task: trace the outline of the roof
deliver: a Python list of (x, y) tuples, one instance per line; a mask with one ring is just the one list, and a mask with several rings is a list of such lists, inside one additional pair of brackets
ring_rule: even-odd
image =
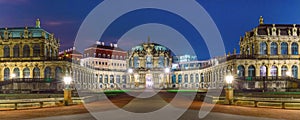
[(126, 51), (118, 47), (110, 46), (102, 45), (94, 44), (90, 46), (86, 49), (91, 48), (99, 48), (111, 50), (124, 51)]
[[(272, 34), (272, 28), (275, 27), (276, 29), (276, 34), (278, 34), (279, 33), (278, 30), (280, 30), (280, 34), (280, 35), (284, 36), (285, 35), (293, 34), (293, 29), (296, 29), (297, 31), (298, 36), (300, 33), (300, 29), (299, 31), (300, 25), (296, 24), (261, 24), (254, 29), (257, 29), (257, 35), (268, 35), (268, 28), (269, 30), (269, 34)], [(255, 31), (256, 30), (252, 30), (252, 31), (247, 32), (250, 33), (250, 36), (253, 36)]]
[(29, 32), (27, 33), (29, 37), (34, 38), (42, 38), (43, 36), (43, 31), (46, 39), (48, 39), (49, 38), (51, 34), (43, 29), (38, 27), (13, 27), (11, 28), (0, 28), (0, 35), (3, 39), (4, 37), (4, 33), (7, 32), (8, 32), (8, 36), (10, 36), (10, 38), (21, 38), (25, 37), (23, 35), (25, 34), (25, 30), (26, 30)]

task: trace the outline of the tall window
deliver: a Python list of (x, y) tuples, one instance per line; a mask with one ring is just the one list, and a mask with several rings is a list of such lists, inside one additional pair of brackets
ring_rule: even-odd
[(117, 75), (116, 78), (116, 83), (120, 83), (120, 75)]
[(172, 84), (175, 84), (176, 82), (176, 75), (174, 73), (172, 76)]
[(201, 80), (201, 82), (204, 82), (204, 74), (202, 73), (200, 74)]
[(15, 76), (15, 78), (19, 78), (20, 76), (20, 72), (19, 68), (14, 68), (13, 73)]
[(292, 44), (291, 52), (292, 50), (292, 55), (298, 55), (298, 44), (294, 42)]
[(108, 75), (105, 75), (104, 78), (104, 83), (108, 83)]
[(10, 69), (9, 68), (5, 68), (4, 71), (4, 80), (9, 80), (10, 78)]
[(23, 69), (23, 78), (30, 78), (30, 71), (28, 67), (27, 67)]
[(277, 43), (273, 42), (271, 44), (271, 55), (277, 55), (278, 53), (277, 54), (278, 48)]
[(264, 77), (267, 76), (267, 67), (264, 65), (260, 67), (260, 76)]
[(286, 42), (282, 42), (281, 45), (281, 54), (283, 55), (287, 55), (288, 53), (288, 44)]
[(40, 56), (40, 46), (38, 45), (34, 45), (33, 50), (33, 56), (36, 57)]
[(103, 75), (99, 75), (99, 83), (103, 83)]
[(199, 83), (199, 76), (198, 72), (195, 76), (195, 82), (198, 83)]
[(23, 48), (23, 57), (29, 57), (30, 55), (30, 49), (28, 45), (24, 45)]
[(19, 45), (15, 45), (13, 48), (13, 56), (15, 57), (19, 57), (20, 49), (19, 50)]
[(110, 75), (110, 83), (114, 83), (114, 76), (112, 75)]
[(188, 83), (188, 74), (185, 74), (184, 77), (184, 82), (187, 83)]
[(266, 55), (267, 53), (267, 43), (265, 42), (261, 42), (260, 45), (260, 54), (262, 55)]
[(274, 66), (274, 64), (271, 68), (271, 76), (277, 76), (278, 70), (277, 71), (277, 66)]
[(127, 79), (126, 75), (122, 75), (122, 83), (127, 83)]
[(51, 76), (51, 68), (50, 67), (46, 67), (44, 71), (44, 77), (46, 80), (50, 80)]
[(146, 68), (152, 68), (152, 57), (150, 56), (146, 56)]
[(181, 83), (182, 81), (182, 75), (180, 73), (178, 76), (178, 83)]
[(238, 77), (244, 77), (245, 75), (245, 69), (243, 65), (239, 65), (238, 67), (238, 71), (237, 71), (238, 73)]
[(248, 67), (248, 76), (251, 77), (255, 77), (255, 67), (252, 65)]
[(40, 78), (40, 69), (37, 67), (36, 66), (33, 70), (33, 78)]
[(10, 57), (10, 49), (8, 45), (6, 45), (6, 47), (5, 45), (3, 49), (4, 53), (3, 55), (5, 55), (2, 57), (8, 58), (6, 57)]
[(281, 76), (286, 76), (286, 74), (288, 70), (287, 66), (282, 66), (281, 69)]
[(55, 72), (55, 79), (58, 80), (62, 80), (62, 68), (58, 67), (56, 67)]
[(139, 67), (139, 60), (138, 56), (136, 56), (132, 59), (134, 59), (134, 67), (137, 68)]
[(191, 74), (190, 77), (190, 83), (194, 83), (194, 74)]
[(295, 65), (293, 65), (292, 68), (292, 75), (294, 78), (298, 78), (298, 67)]
[(159, 67), (162, 67), (160, 68), (164, 67), (164, 58), (165, 57), (161, 56), (159, 58)]

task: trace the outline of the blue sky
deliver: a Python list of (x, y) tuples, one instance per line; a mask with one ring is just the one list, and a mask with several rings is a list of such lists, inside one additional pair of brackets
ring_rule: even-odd
[[(0, 27), (11, 27), (34, 26), (36, 18), (40, 18), (42, 28), (54, 34), (61, 42), (61, 49), (66, 49), (73, 46), (73, 41), (74, 41), (78, 30), (82, 22), (92, 9), (102, 2), (101, 0), (0, 0)], [(250, 30), (257, 26), (259, 16), (264, 16), (265, 23), (276, 24), (300, 24), (300, 0), (217, 0), (197, 0), (206, 10), (210, 15), (216, 24), (222, 36), (227, 51), (233, 51), (233, 48), (239, 48), (239, 37), (244, 35), (245, 32)], [(179, 20), (177, 16), (168, 15), (168, 13), (161, 11), (150, 10), (142, 14), (140, 10), (130, 15), (124, 15), (116, 25), (111, 27), (102, 39), (102, 41), (110, 42), (113, 41), (120, 37), (121, 30), (126, 31), (126, 28), (131, 28), (128, 26), (133, 26), (143, 20), (149, 20), (151, 16), (148, 14), (153, 14), (160, 17), (151, 20), (163, 24), (168, 24), (176, 28), (176, 22)], [(186, 33), (191, 33), (189, 37), (189, 41), (194, 49), (195, 49), (199, 59), (207, 59), (210, 57), (206, 46), (199, 36), (193, 34), (193, 30), (186, 24), (182, 23), (177, 26), (178, 29), (187, 29)], [(147, 38), (145, 35), (145, 42)], [(191, 14), (197, 14), (196, 12)]]

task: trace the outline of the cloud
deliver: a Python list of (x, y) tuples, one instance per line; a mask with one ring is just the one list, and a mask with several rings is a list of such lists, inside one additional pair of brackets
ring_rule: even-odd
[(45, 21), (44, 24), (48, 26), (58, 26), (66, 24), (70, 24), (74, 22), (72, 21)]

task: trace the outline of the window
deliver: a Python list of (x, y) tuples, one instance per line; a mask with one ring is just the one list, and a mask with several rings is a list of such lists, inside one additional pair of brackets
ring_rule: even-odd
[(103, 76), (101, 74), (99, 77), (99, 83), (103, 83)]
[(288, 44), (286, 42), (282, 42), (281, 45), (281, 54), (283, 55), (287, 55), (288, 53)]
[(298, 78), (298, 67), (295, 65), (293, 65), (292, 68), (292, 75), (294, 78)]
[(238, 76), (239, 77), (244, 77), (245, 75), (245, 69), (243, 65), (239, 65), (238, 68), (238, 72), (237, 70)]
[(274, 66), (274, 64), (271, 68), (271, 76), (277, 76), (278, 71), (277, 70), (277, 66)]
[(110, 75), (110, 83), (114, 83), (114, 76), (112, 75)]
[(265, 42), (261, 42), (260, 45), (260, 54), (262, 55), (266, 55), (267, 53), (267, 43)]
[(278, 48), (277, 43), (273, 42), (271, 44), (271, 55), (277, 55), (278, 53), (277, 54)]
[(164, 58), (165, 57), (161, 56), (159, 58), (159, 67), (163, 68), (164, 66)]
[(29, 57), (30, 55), (30, 50), (28, 45), (24, 45), (23, 48), (23, 57)]
[(281, 67), (281, 76), (288, 76), (286, 74), (288, 70), (287, 65), (286, 67), (285, 65)]
[(181, 83), (182, 81), (182, 75), (180, 73), (178, 76), (178, 83)]
[(188, 83), (188, 75), (186, 73), (184, 76), (184, 82), (187, 83)]
[(36, 57), (40, 56), (40, 46), (38, 45), (34, 45), (33, 50), (33, 56)]
[(5, 68), (4, 71), (4, 80), (9, 80), (10, 78), (10, 69), (9, 68)]
[(298, 55), (298, 44), (294, 42), (292, 44), (291, 52), (292, 50), (292, 55)]
[(15, 57), (19, 57), (20, 49), (19, 50), (19, 45), (15, 45), (13, 49), (13, 56)]
[(55, 72), (55, 79), (58, 80), (62, 80), (62, 68), (58, 67), (56, 67)]
[(264, 77), (267, 76), (267, 67), (264, 65), (260, 67), (260, 76)]
[(19, 68), (14, 68), (13, 73), (15, 76), (15, 78), (19, 78), (20, 76), (20, 72)]
[(190, 77), (190, 83), (194, 83), (194, 74), (191, 74)]
[(196, 74), (195, 77), (196, 81), (194, 82), (199, 83), (199, 74)]
[(27, 67), (23, 69), (23, 78), (30, 78), (30, 71), (28, 67)]
[(252, 65), (248, 67), (248, 76), (251, 77), (255, 77), (255, 67)]
[(3, 49), (4, 53), (4, 56), (2, 57), (8, 58), (6, 57), (10, 57), (10, 49), (8, 45), (6, 45), (6, 47), (5, 45)]
[(50, 80), (51, 76), (51, 68), (50, 67), (46, 67), (44, 71), (44, 78), (46, 78), (46, 80)]
[(146, 59), (146, 68), (152, 68), (152, 56), (147, 56)]
[(120, 75), (117, 75), (116, 78), (116, 83), (120, 83)]
[(139, 66), (139, 60), (138, 56), (135, 56), (134, 59), (134, 68), (138, 68)]
[(176, 75), (174, 73), (172, 76), (172, 84), (175, 84), (176, 82)]
[(36, 66), (33, 70), (33, 78), (40, 78), (40, 69), (37, 67)]

